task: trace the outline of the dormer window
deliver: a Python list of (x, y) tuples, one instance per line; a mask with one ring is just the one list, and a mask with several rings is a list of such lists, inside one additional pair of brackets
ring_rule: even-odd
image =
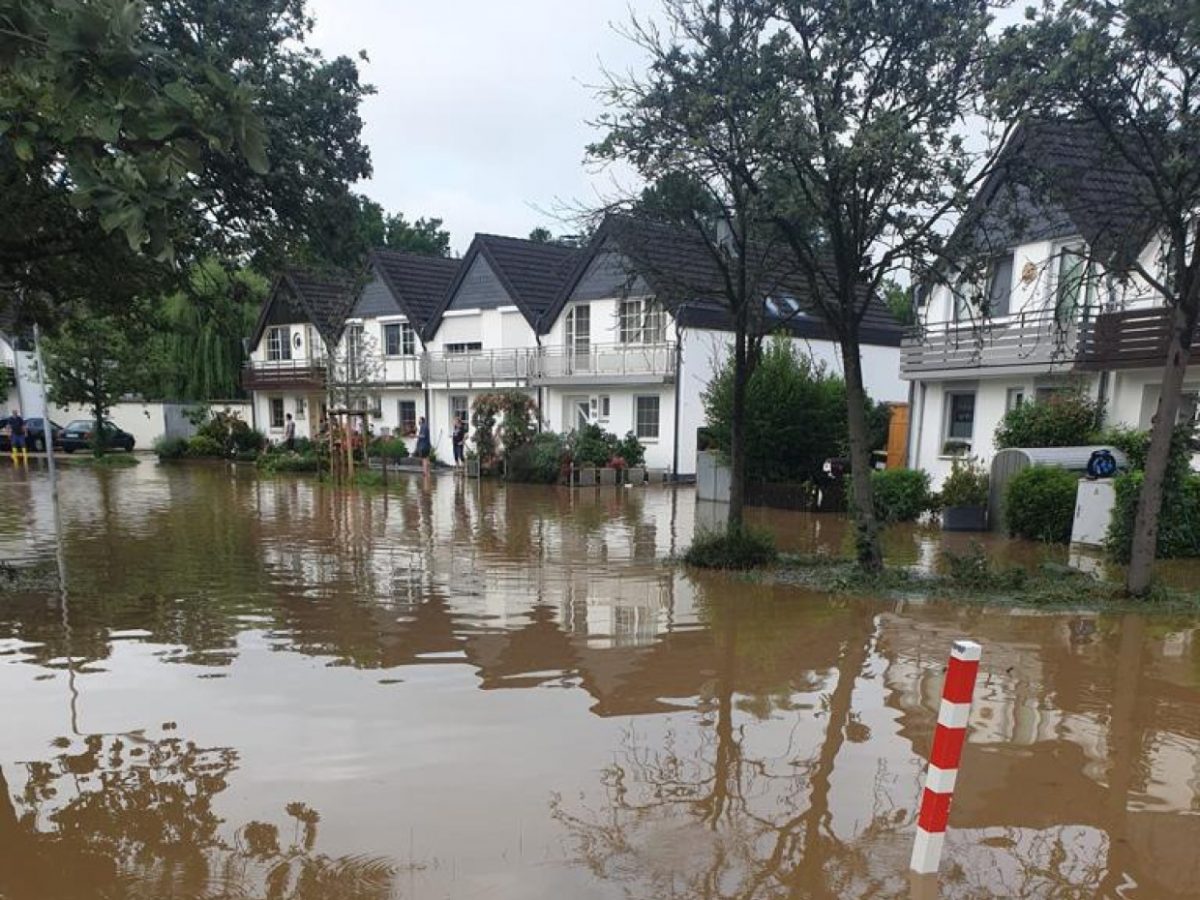
[(1054, 262), (1054, 280), (1052, 292), (1055, 318), (1061, 325), (1077, 321), (1081, 307), (1094, 303), (1096, 288), (1093, 270), (1085, 255), (1086, 249), (1082, 243), (1076, 242), (1059, 247)]
[(1010, 315), (1011, 304), (1013, 265), (1013, 254), (995, 257), (989, 266), (987, 292), (988, 315), (992, 317), (1001, 317)]
[(389, 323), (384, 325), (385, 354), (390, 357), (415, 355), (416, 341), (415, 332), (410, 323)]
[(267, 360), (272, 361), (288, 361), (292, 359), (290, 330), (290, 326), (275, 326), (267, 329)]

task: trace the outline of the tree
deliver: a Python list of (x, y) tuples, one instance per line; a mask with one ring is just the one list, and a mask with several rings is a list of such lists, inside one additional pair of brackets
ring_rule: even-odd
[(880, 301), (895, 274), (905, 271), (910, 278), (941, 277), (942, 226), (965, 207), (975, 188), (990, 172), (1002, 141), (993, 141), (983, 153), (970, 153), (957, 132), (964, 118), (977, 110), (991, 18), (986, 5), (975, 0), (918, 0), (897, 4), (835, 0), (780, 0), (768, 4), (777, 18), (772, 24), (783, 95), (762, 149), (772, 163), (744, 172), (745, 183), (773, 205), (772, 219), (785, 238), (809, 287), (809, 298), (840, 344), (846, 381), (853, 510), (856, 524), (858, 561), (865, 569), (881, 568), (882, 550), (872, 501), (868, 405), (863, 380), (860, 333), (865, 314)]
[(547, 228), (539, 226), (531, 230), (528, 236), (528, 240), (538, 243), (555, 244), (570, 247), (581, 247), (586, 244), (590, 236), (586, 234), (568, 234), (556, 236)]
[(193, 401), (227, 399), (241, 395), (240, 376), (245, 357), (244, 337), (252, 331), (260, 306), (268, 291), (267, 280), (250, 269), (228, 270), (211, 258), (192, 268), (185, 288), (168, 296), (161, 307), (161, 325), (152, 338), (153, 354), (162, 362), (152, 374), (154, 379), (139, 389), (143, 395), (163, 399)]
[[(768, 344), (748, 384), (745, 415), (747, 434), (747, 478), (756, 481), (791, 482), (815, 481), (821, 472), (824, 459), (843, 453), (847, 443), (845, 388), (842, 379), (829, 375), (824, 366), (798, 353), (787, 338), (776, 338)], [(727, 362), (715, 375), (704, 394), (707, 424), (717, 446), (727, 452), (730, 444), (733, 370)]]
[(149, 316), (100, 314), (81, 308), (71, 314), (47, 343), (46, 363), (52, 401), (60, 404), (77, 403), (85, 405), (90, 411), (94, 424), (93, 450), (98, 455), (104, 454), (106, 436), (102, 424), (112, 406), (125, 395), (136, 390), (151, 378), (154, 362), (148, 351), (150, 344)]
[(159, 0), (146, 4), (125, 0), (57, 0), (53, 4), (0, 0), (0, 97), (0, 185), (5, 197), (5, 232), (0, 237), (0, 283), (32, 304), (44, 320), (54, 307), (79, 299), (91, 302), (92, 265), (110, 259), (117, 266), (136, 255), (163, 262), (211, 251), (227, 256), (253, 254), (271, 260), (306, 247), (321, 254), (320, 233), (346, 231), (346, 185), (370, 173), (369, 156), (360, 141), (359, 101), (370, 90), (359, 83), (356, 65), (348, 59), (326, 61), (304, 44), (312, 25), (302, 0)]
[[(697, 0), (663, 0), (672, 31), (668, 36), (634, 18), (629, 35), (651, 57), (647, 76), (612, 76), (604, 95), (610, 110), (599, 119), (608, 136), (588, 149), (595, 159), (626, 162), (659, 189), (646, 198), (665, 221), (684, 223), (701, 242), (718, 274), (720, 301), (728, 308), (733, 326), (733, 374), (730, 440), (731, 487), (727, 526), (731, 531), (742, 527), (746, 476), (746, 393), (765, 335), (764, 302), (786, 278), (770, 227), (769, 209), (753, 187), (767, 177), (762, 150), (775, 126), (779, 103), (775, 50), (768, 34), (769, 11), (763, 3), (738, 0), (728, 4)], [(698, 285), (680, 282), (670, 286), (680, 302), (696, 297)]]
[(439, 218), (420, 218), (410, 223), (403, 214), (387, 214), (378, 203), (364, 197), (358, 197), (361, 237), (366, 248), (385, 248), (438, 257), (450, 257), (450, 233), (442, 228), (443, 220)]
[[(1123, 286), (1124, 295), (1156, 296), (1166, 306), (1169, 328), (1160, 398), (1154, 420), (1137, 509), (1125, 587), (1131, 595), (1144, 595), (1150, 587), (1165, 479), (1170, 466), (1172, 436), (1182, 404), (1182, 393), (1200, 313), (1200, 247), (1195, 224), (1200, 201), (1200, 45), (1195, 4), (1160, 0), (1063, 0), (1030, 12), (1028, 24), (1007, 31), (996, 63), (1012, 76), (993, 85), (994, 100), (1002, 114), (1026, 107), (1045, 116), (1066, 117), (1089, 126), (1101, 142), (1095, 167), (1109, 171), (1109, 181), (1125, 184), (1120, 199), (1096, 211), (1095, 231), (1086, 250), (1087, 258)], [(1158, 249), (1152, 261), (1145, 252), (1148, 244)]]

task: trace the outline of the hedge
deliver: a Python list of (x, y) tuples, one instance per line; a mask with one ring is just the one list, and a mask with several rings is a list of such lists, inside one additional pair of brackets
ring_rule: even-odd
[(875, 514), (880, 521), (888, 523), (914, 521), (931, 508), (930, 478), (927, 472), (911, 469), (891, 469), (872, 472), (872, 491)]
[(1077, 473), (1051, 466), (1032, 466), (1018, 472), (1008, 484), (1005, 494), (1005, 522), (1010, 535), (1043, 542), (1068, 542), (1071, 536), (1079, 477)]

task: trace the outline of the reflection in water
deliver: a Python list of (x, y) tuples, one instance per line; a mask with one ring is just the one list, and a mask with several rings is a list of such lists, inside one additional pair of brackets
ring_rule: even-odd
[[(1200, 879), (1200, 660), (1193, 621), (839, 600), (729, 577), (686, 573), (665, 563), (706, 514), (687, 490), (557, 490), (443, 479), (398, 481), (386, 492), (347, 492), (295, 479), (259, 480), (245, 468), (143, 466), (131, 470), (62, 472), (63, 551), (72, 594), (65, 628), (41, 473), (0, 470), (0, 718), (0, 897), (513, 897), (900, 897), (949, 641), (969, 633), (986, 651), (943, 869), (943, 896), (1189, 896)], [(791, 550), (836, 550), (846, 535), (838, 518), (758, 512)], [(896, 529), (888, 537), (892, 557), (927, 565), (941, 536)]]

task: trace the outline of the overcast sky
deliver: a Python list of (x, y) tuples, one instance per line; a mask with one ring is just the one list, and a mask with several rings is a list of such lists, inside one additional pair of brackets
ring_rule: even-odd
[(523, 236), (540, 224), (558, 233), (570, 229), (553, 218), (565, 206), (596, 203), (600, 194), (612, 195), (615, 173), (597, 172), (583, 161), (585, 146), (598, 135), (587, 123), (602, 108), (594, 93), (604, 66), (616, 70), (645, 67), (638, 50), (612, 27), (627, 24), (630, 10), (655, 11), (656, 0), (309, 0), (317, 22), (313, 42), (328, 55), (367, 53), (370, 61), (361, 64), (363, 76), (379, 92), (363, 104), (364, 136), (371, 150), (375, 176), (359, 188), (391, 212), (443, 218), (459, 254), (477, 231)]

